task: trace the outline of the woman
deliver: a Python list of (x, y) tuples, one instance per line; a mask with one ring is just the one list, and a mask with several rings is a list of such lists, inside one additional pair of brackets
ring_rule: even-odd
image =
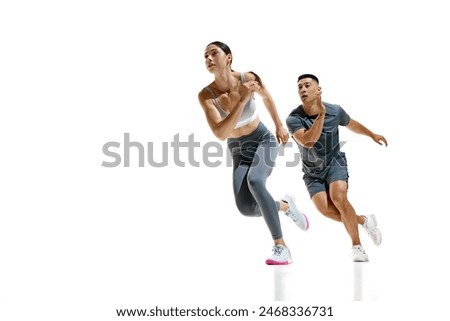
[[(265, 261), (268, 265), (284, 265), (292, 262), (290, 251), (284, 241), (278, 212), (282, 211), (294, 221), (302, 230), (307, 230), (309, 225), (306, 216), (298, 210), (292, 196), (286, 195), (281, 202), (276, 202), (266, 188), (266, 180), (272, 172), (278, 152), (278, 143), (286, 143), (289, 138), (289, 134), (283, 126), (270, 93), (256, 74), (252, 72), (239, 73), (231, 69), (232, 55), (230, 48), (222, 42), (216, 41), (211, 43), (206, 47), (204, 55), (206, 67), (215, 77), (213, 82), (201, 90), (198, 96), (200, 104), (204, 110), (208, 124), (216, 137), (221, 140), (226, 139), (233, 159), (233, 187), (237, 207), (243, 215), (254, 217), (263, 216), (274, 240), (273, 255)], [(255, 92), (260, 95), (275, 124), (276, 130), (276, 139), (260, 120), (257, 114), (255, 101), (253, 96)]]

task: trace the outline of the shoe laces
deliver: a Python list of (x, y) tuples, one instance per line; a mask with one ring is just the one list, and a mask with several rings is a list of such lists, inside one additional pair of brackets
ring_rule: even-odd
[(297, 217), (294, 215), (292, 213), (290, 209), (288, 209), (285, 214), (289, 217), (295, 222), (297, 221)]
[(280, 256), (282, 253), (284, 249), (280, 246), (274, 246), (273, 249), (274, 255)]
[(361, 247), (363, 246), (354, 246), (353, 249), (353, 253), (361, 253), (365, 254), (365, 250)]

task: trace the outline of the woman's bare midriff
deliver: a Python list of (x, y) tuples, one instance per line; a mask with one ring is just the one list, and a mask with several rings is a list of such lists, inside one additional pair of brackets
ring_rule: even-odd
[(260, 121), (259, 117), (256, 117), (253, 121), (246, 125), (242, 127), (234, 129), (230, 134), (228, 137), (231, 138), (238, 138), (242, 136), (247, 135), (253, 132), (257, 127)]

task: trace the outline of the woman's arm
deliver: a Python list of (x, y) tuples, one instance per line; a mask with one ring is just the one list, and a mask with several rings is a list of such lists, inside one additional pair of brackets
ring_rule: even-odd
[(204, 89), (199, 92), (198, 96), (199, 102), (205, 113), (206, 118), (209, 125), (213, 133), (217, 138), (221, 140), (225, 140), (236, 126), (247, 101), (251, 98), (252, 91), (247, 88), (246, 86), (240, 85), (239, 90), (240, 99), (238, 101), (226, 118), (222, 119), (219, 112), (216, 108), (213, 103), (213, 99), (211, 98), (211, 94)]
[(276, 130), (276, 135), (278, 143), (285, 143), (289, 140), (289, 135), (288, 131), (284, 128), (283, 124), (280, 118), (274, 101), (268, 89), (262, 82), (259, 76), (252, 72), (250, 72), (246, 78), (254, 80), (259, 83), (259, 89), (255, 91), (260, 95), (274, 123)]

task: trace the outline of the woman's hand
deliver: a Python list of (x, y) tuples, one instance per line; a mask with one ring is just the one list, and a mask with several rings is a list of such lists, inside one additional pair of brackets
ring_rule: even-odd
[(290, 136), (289, 135), (288, 131), (282, 126), (278, 126), (276, 129), (276, 137), (279, 144), (283, 144), (284, 145), (288, 141)]
[(244, 102), (247, 102), (253, 94), (254, 92), (259, 90), (260, 88), (259, 82), (251, 80), (253, 81), (248, 81), (242, 84), (240, 84), (239, 88), (240, 100)]
[(256, 80), (250, 80), (252, 81), (248, 81), (244, 83), (243, 84), (243, 85), (254, 92), (260, 89), (261, 86), (260, 85)]

